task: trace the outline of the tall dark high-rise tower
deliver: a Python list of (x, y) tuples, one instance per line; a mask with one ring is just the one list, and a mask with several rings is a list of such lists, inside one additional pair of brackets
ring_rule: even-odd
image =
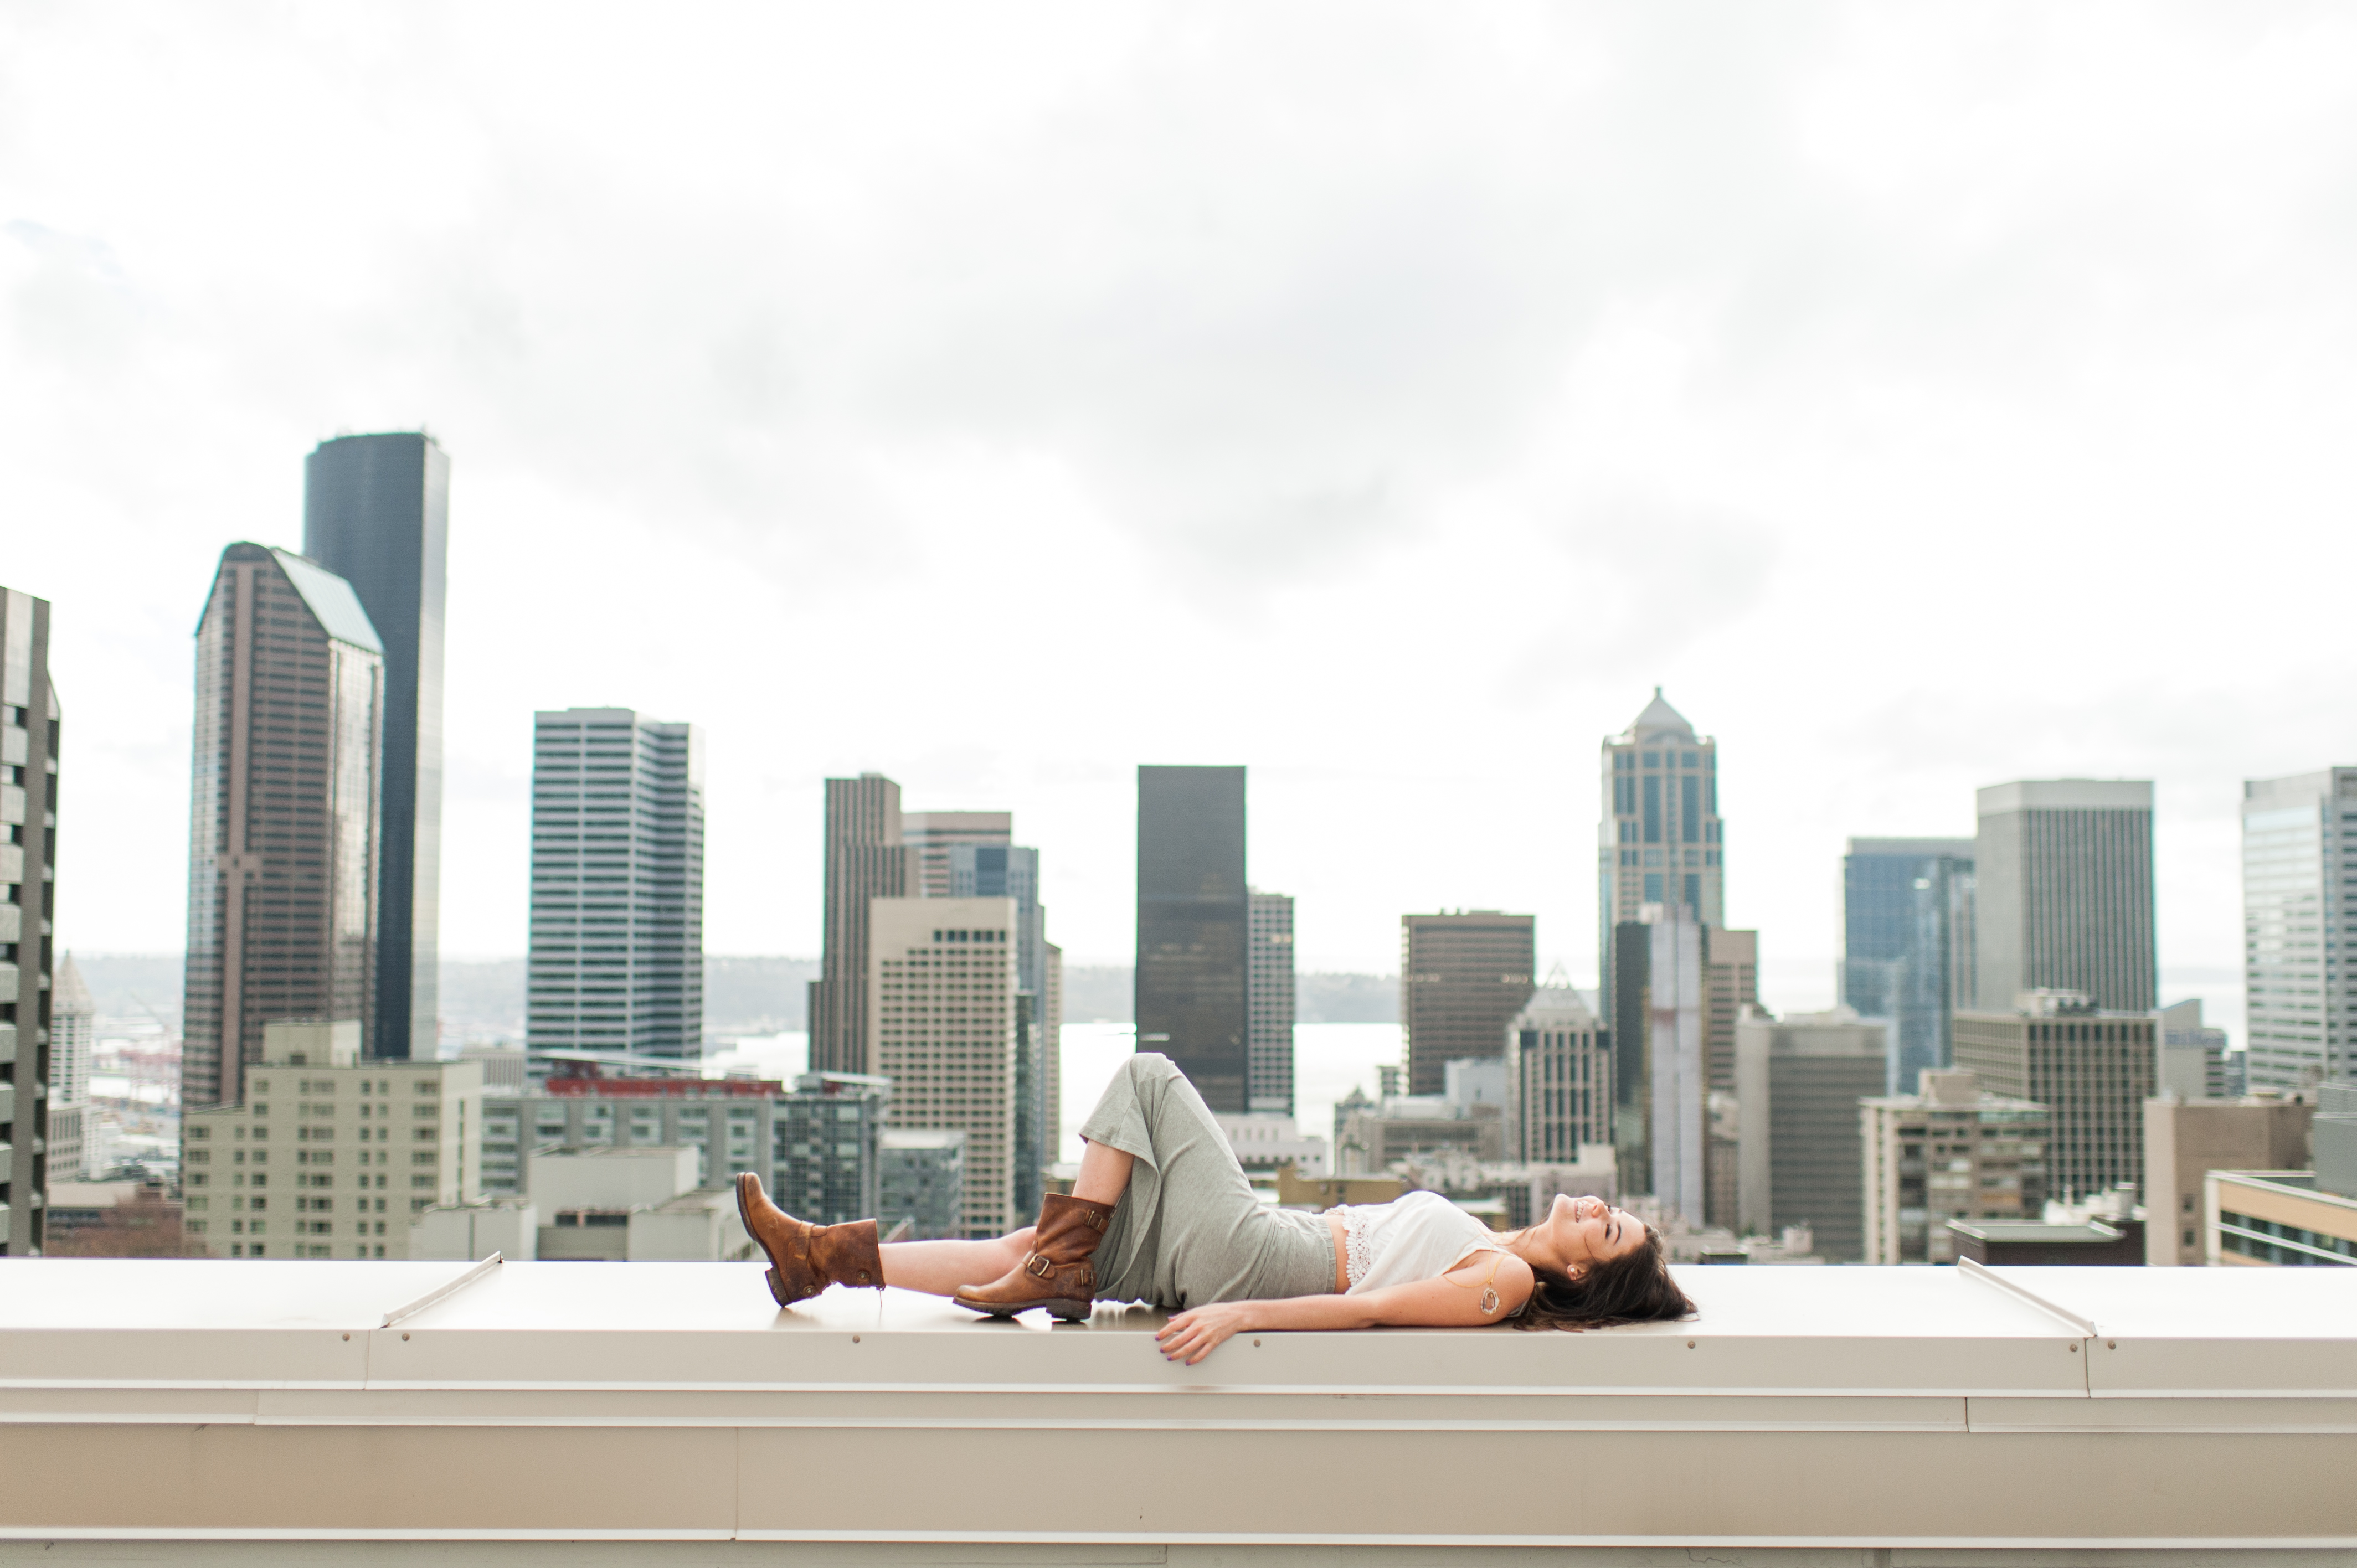
[(1462, 911), (1401, 917), (1401, 1017), (1405, 1027), (1410, 1095), (1437, 1095), (1444, 1091), (1447, 1062), (1453, 1059), (1503, 1057), (1507, 1026), (1532, 1000), (1535, 985), (1535, 917), (1495, 911)]
[(1139, 1049), (1165, 1053), (1185, 1072), (1212, 1111), (1240, 1114), (1249, 1111), (1249, 891), (1246, 881), (1246, 770), (1242, 767), (1140, 767), (1138, 779), (1135, 1013)]
[(376, 1003), (367, 1042), (371, 1056), (430, 1059), (436, 1055), (438, 1028), (438, 884), (442, 782), (442, 704), (448, 459), (432, 437), (419, 431), (336, 437), (320, 445), (307, 459), (304, 553), (350, 584), (382, 643), (385, 688), (380, 908), (377, 920)]

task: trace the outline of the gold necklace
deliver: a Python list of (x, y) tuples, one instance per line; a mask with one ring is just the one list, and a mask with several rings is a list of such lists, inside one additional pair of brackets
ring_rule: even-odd
[(1501, 1299), (1494, 1288), (1494, 1280), (1508, 1252), (1505, 1248), (1493, 1249), (1495, 1260), (1489, 1274), (1479, 1287), (1455, 1281), (1448, 1273), (1440, 1277), (1456, 1288), (1469, 1290), (1479, 1289), (1480, 1293), (1477, 1305), (1484, 1316), (1493, 1315), (1499, 1309)]

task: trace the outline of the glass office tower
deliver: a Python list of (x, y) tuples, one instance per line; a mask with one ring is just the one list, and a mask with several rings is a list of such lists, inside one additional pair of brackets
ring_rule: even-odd
[(2312, 1090), (2321, 1081), (2357, 1079), (2357, 950), (2350, 933), (2357, 929), (2357, 768), (2336, 768), (2308, 775), (2245, 782), (2243, 808), (2243, 867), (2248, 1020), (2247, 1082), (2253, 1089)]
[(371, 1055), (377, 983), (383, 662), (376, 633), (350, 585), (305, 557), (249, 542), (225, 549), (198, 630), (181, 1089), (184, 1108), (241, 1103), (245, 1068), (262, 1060), (265, 1024), (294, 1020), (357, 1021)]
[(376, 1001), (367, 1049), (379, 1058), (430, 1059), (436, 1054), (438, 1028), (438, 883), (442, 774), (442, 703), (448, 460), (433, 438), (419, 431), (338, 437), (321, 444), (307, 459), (304, 554), (350, 584), (382, 643), (385, 688)]
[(1599, 968), (1603, 1020), (1612, 1032), (1616, 1058), (1615, 1086), (1623, 1111), (1616, 1133), (1629, 1191), (1642, 1191), (1652, 1168), (1644, 1151), (1651, 1133), (1644, 1103), (1651, 1080), (1644, 1000), (1651, 958), (1651, 924), (1686, 916), (1708, 929), (1724, 925), (1724, 824), (1718, 811), (1716, 740), (1697, 733), (1656, 687), (1652, 699), (1625, 731), (1601, 744), (1601, 806), (1598, 854)]
[(1843, 864), (1844, 944), (1836, 978), (1839, 999), (1863, 1016), (1889, 1020), (1890, 1056), (1885, 1095), (1915, 1094), (1921, 1071), (1952, 1065), (1953, 1013), (1974, 1003), (1973, 950), (1974, 839), (1851, 839)]
[(1240, 1115), (1249, 1112), (1249, 893), (1246, 878), (1246, 769), (1242, 767), (1140, 767), (1138, 774), (1136, 949), (1135, 980), (1138, 1049), (1165, 1053), (1184, 1071), (1213, 1112)]

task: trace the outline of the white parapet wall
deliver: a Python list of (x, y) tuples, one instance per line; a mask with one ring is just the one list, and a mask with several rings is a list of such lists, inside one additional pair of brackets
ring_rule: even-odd
[(840, 1290), (788, 1312), (770, 1304), (757, 1263), (505, 1263), (407, 1316), (401, 1310), (461, 1277), (459, 1263), (7, 1260), (0, 1282), (0, 1563), (138, 1561), (665, 1562), (1501, 1563), (1577, 1547), (1594, 1564), (1684, 1563), (1688, 1551), (1827, 1564), (2084, 1563), (2088, 1551), (2307, 1563), (2357, 1560), (2357, 1270), (1683, 1269), (1697, 1320), (1576, 1335), (1489, 1329), (1243, 1335), (1192, 1369), (1163, 1362), (1150, 1337), (1162, 1314), (1105, 1306), (1086, 1325), (983, 1322), (929, 1297)]

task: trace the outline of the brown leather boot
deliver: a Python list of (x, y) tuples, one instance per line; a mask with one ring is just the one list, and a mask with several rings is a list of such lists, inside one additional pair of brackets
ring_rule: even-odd
[(764, 1248), (773, 1266), (765, 1274), (777, 1302), (784, 1306), (819, 1294), (832, 1283), (880, 1290), (885, 1286), (877, 1223), (873, 1219), (829, 1226), (813, 1225), (791, 1217), (770, 1201), (757, 1175), (747, 1171), (737, 1176), (737, 1194), (740, 1216), (749, 1235)]
[(1092, 1256), (1104, 1235), (1114, 1206), (1051, 1194), (1044, 1199), (1035, 1232), (1034, 1250), (1027, 1261), (991, 1284), (962, 1288), (953, 1298), (959, 1305), (994, 1316), (1009, 1316), (1035, 1307), (1044, 1307), (1061, 1319), (1084, 1321), (1092, 1311), (1097, 1277)]

